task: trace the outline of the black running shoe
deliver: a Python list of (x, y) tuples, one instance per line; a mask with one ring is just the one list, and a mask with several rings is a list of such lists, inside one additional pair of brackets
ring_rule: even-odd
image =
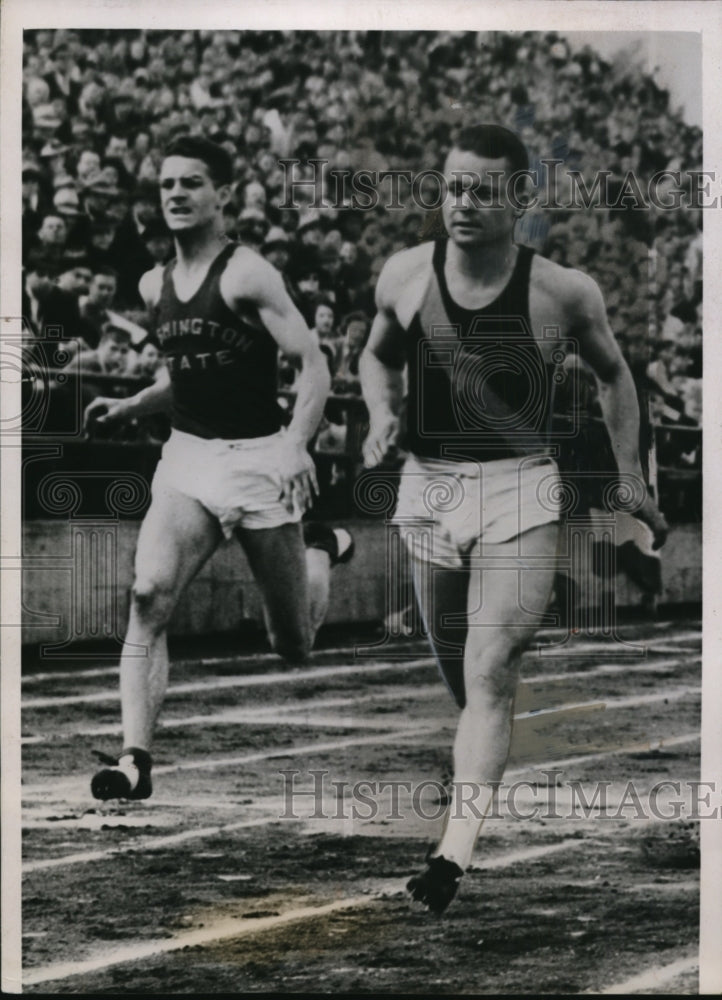
[(95, 774), (91, 781), (91, 791), (94, 797), (101, 800), (118, 799), (144, 799), (150, 797), (152, 790), (151, 774), (152, 762), (150, 754), (146, 751), (138, 748), (127, 748), (116, 758), (98, 751), (93, 751), (100, 761), (107, 766)]
[(317, 548), (329, 554), (332, 566), (349, 562), (355, 552), (355, 543), (351, 534), (344, 528), (333, 528), (321, 522), (314, 522), (310, 521), (303, 524), (304, 543), (307, 548)]
[(427, 866), (426, 870), (412, 877), (407, 884), (407, 889), (411, 894), (413, 899), (422, 902), (433, 913), (440, 914), (444, 911), (456, 894), (459, 880), (463, 874), (463, 870), (455, 863), (447, 860), (442, 856), (427, 858)]

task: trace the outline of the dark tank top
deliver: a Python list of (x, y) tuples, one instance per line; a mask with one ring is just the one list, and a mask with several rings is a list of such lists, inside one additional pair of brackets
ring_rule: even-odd
[(409, 380), (406, 420), (406, 448), (421, 457), (484, 461), (543, 452), (547, 443), (553, 391), (553, 366), (546, 363), (533, 337), (529, 315), (529, 279), (534, 250), (520, 245), (513, 273), (498, 297), (486, 307), (470, 310), (461, 307), (451, 298), (444, 273), (447, 239), (436, 241), (428, 284), (420, 306), (408, 327), (406, 339)]
[(277, 343), (260, 320), (257, 308), (252, 302), (242, 303), (240, 315), (231, 310), (222, 298), (220, 287), (221, 276), (237, 245), (231, 243), (218, 254), (198, 290), (185, 303), (177, 298), (172, 280), (175, 260), (164, 267), (160, 299), (155, 312), (157, 337), (167, 361), (172, 387), (171, 423), (173, 428), (204, 438), (242, 439), (271, 435), (281, 428), (281, 412), (277, 402)]

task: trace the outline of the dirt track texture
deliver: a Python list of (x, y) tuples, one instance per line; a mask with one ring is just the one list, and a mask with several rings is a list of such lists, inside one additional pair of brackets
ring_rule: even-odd
[[(414, 816), (402, 794), (402, 819), (389, 818), (390, 800), (380, 796), (375, 816), (350, 816), (350, 804), (328, 783), (366, 780), (435, 781), (422, 798), (427, 814), (438, 817), (443, 778), (448, 771), (456, 712), (422, 646), (408, 646), (407, 664), (359, 663), (352, 653), (319, 653), (305, 673), (282, 671), (278, 662), (264, 657), (202, 665), (197, 660), (176, 664), (155, 755), (154, 796), (145, 803), (98, 804), (90, 798), (91, 748), (114, 749), (118, 738), (117, 678), (111, 669), (85, 663), (74, 676), (33, 666), (24, 676), (24, 834), (23, 943), (26, 993), (73, 994), (316, 992), (455, 994), (598, 993), (641, 973), (671, 969), (639, 991), (696, 993), (699, 887), (697, 823), (636, 817), (634, 807), (612, 820), (593, 808), (587, 818), (501, 815), (488, 821), (455, 901), (440, 919), (409, 902), (403, 887), (440, 831), (440, 820)], [(550, 786), (541, 769), (556, 767), (555, 796), (564, 814), (570, 780), (589, 793), (595, 782), (607, 781), (610, 801), (617, 806), (631, 780), (644, 806), (651, 789), (664, 778), (681, 781), (698, 775), (699, 664), (695, 622), (674, 623), (666, 627), (638, 626), (628, 633), (649, 646), (636, 668), (603, 644), (578, 656), (526, 657), (508, 779), (530, 782), (515, 802), (524, 811), (549, 804)], [(312, 789), (311, 769), (328, 772), (322, 801), (299, 796), (295, 818), (284, 818), (284, 770), (297, 770), (296, 790)]]

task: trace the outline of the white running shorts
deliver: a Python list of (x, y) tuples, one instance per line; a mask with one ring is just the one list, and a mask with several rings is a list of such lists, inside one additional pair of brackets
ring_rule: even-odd
[(213, 515), (218, 518), (225, 537), (230, 538), (238, 525), (250, 529), (269, 528), (299, 521), (303, 513), (297, 506), (291, 514), (280, 499), (282, 485), (280, 449), (284, 431), (265, 437), (236, 440), (206, 439), (174, 429), (165, 445), (152, 482), (152, 492), (168, 487), (198, 501)]
[(464, 462), (423, 458), (411, 455), (403, 467), (393, 523), (402, 528), (408, 549), (414, 555), (441, 566), (458, 567), (476, 543), (497, 544), (514, 538), (535, 527), (560, 520), (560, 478), (556, 462), (548, 456), (538, 455), (507, 458), (482, 463)]

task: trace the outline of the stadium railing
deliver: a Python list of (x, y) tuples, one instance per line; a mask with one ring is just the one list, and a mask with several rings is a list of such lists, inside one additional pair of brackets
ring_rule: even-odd
[[(24, 448), (29, 458), (35, 446), (56, 442), (63, 445), (52, 457), (25, 462), (23, 485), (23, 510), (25, 518), (59, 517), (43, 503), (42, 481), (50, 474), (83, 477), (81, 511), (101, 513), (103, 482), (114, 473), (124, 474), (134, 470), (150, 482), (168, 426), (163, 417), (142, 419), (111, 431), (96, 427), (85, 430), (82, 422), (84, 406), (96, 395), (122, 399), (153, 383), (150, 379), (126, 375), (113, 375), (37, 367), (26, 372), (23, 381)], [(368, 414), (363, 398), (351, 395), (331, 395), (325, 407), (325, 420), (312, 445), (321, 491), (313, 513), (319, 517), (342, 518), (363, 516), (354, 503), (354, 483), (362, 468), (361, 446), (368, 429)], [(701, 521), (702, 435), (701, 427), (655, 424), (649, 473), (666, 516), (674, 523)], [(576, 440), (577, 458), (583, 464), (591, 439), (582, 432)], [(295, 394), (283, 389), (278, 395), (290, 418)], [(569, 426), (570, 418), (563, 414), (555, 417), (554, 428), (557, 432)], [(588, 428), (601, 423), (596, 417), (585, 417), (580, 423)]]

